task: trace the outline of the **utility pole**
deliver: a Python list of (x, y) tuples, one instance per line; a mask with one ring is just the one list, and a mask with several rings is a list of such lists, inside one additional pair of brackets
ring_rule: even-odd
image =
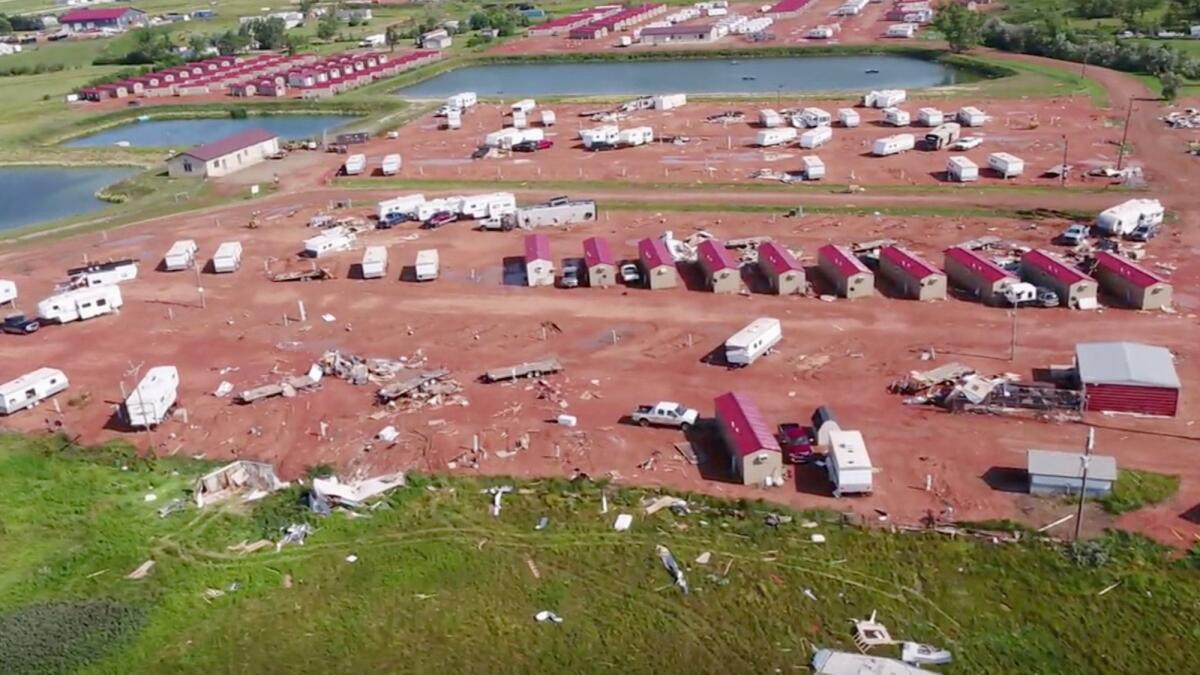
[(1090, 463), (1090, 455), (1094, 445), (1094, 427), (1089, 426), (1085, 444), (1084, 453), (1081, 459), (1081, 480), (1079, 496), (1076, 515), (1073, 541), (1078, 541), (1083, 517), (1083, 510), (1086, 492), (1088, 471)]
[(1015, 362), (1017, 343), (1017, 319), (1018, 305), (1014, 294), (1011, 313), (1012, 317), (1011, 326), (1010, 349), (1010, 362)]
[(1069, 140), (1066, 134), (1063, 134), (1064, 149), (1063, 152), (1061, 180), (1061, 184), (1064, 188), (1067, 182), (1068, 166), (1068, 156)]
[(1134, 98), (1130, 97), (1127, 107), (1127, 112), (1124, 123), (1124, 127), (1118, 155), (1117, 169), (1119, 172), (1122, 168), (1126, 145), (1126, 141), (1129, 129), (1131, 116), (1133, 108)]

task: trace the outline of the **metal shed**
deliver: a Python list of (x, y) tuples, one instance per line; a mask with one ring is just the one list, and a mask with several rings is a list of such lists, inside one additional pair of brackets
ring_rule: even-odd
[(808, 285), (804, 270), (795, 257), (787, 248), (776, 242), (770, 241), (760, 245), (758, 249), (758, 266), (768, 281), (771, 291), (778, 295), (803, 294), (807, 292)]
[(549, 240), (546, 235), (532, 234), (526, 236), (524, 243), (525, 250), (524, 261), (526, 272), (528, 286), (553, 286), (555, 273), (553, 259), (551, 258)]
[[(1083, 483), (1083, 473), (1084, 455), (1080, 453), (1031, 449), (1027, 453), (1027, 471), (1029, 479), (1029, 493), (1035, 495), (1078, 494)], [(1088, 455), (1087, 481), (1084, 490), (1088, 496), (1101, 496), (1110, 493), (1118, 475), (1116, 459), (1110, 456)]]
[(740, 269), (737, 262), (729, 253), (721, 242), (716, 240), (705, 240), (697, 247), (697, 260), (704, 273), (706, 284), (712, 292), (722, 294), (731, 294), (739, 292), (741, 287)]
[(1173, 286), (1162, 278), (1128, 259), (1106, 251), (1102, 251), (1095, 254), (1096, 262), (1094, 275), (1102, 289), (1108, 294), (1130, 307), (1143, 310), (1161, 309), (1172, 304)]
[(657, 238), (646, 238), (638, 242), (638, 254), (646, 281), (647, 287), (653, 290), (672, 288), (676, 287), (678, 283), (678, 276), (673, 257), (662, 240)]
[(949, 280), (986, 304), (1003, 304), (1003, 291), (1009, 285), (1017, 281), (1016, 277), (989, 259), (972, 250), (957, 246), (946, 249), (944, 253), (944, 268)]
[(888, 279), (903, 296), (918, 300), (938, 300), (945, 299), (947, 291), (947, 282), (946, 275), (923, 258), (908, 250), (894, 245), (882, 247), (880, 254), (880, 270), (884, 277)]
[(818, 265), (821, 271), (835, 287), (838, 295), (850, 299), (872, 296), (874, 290), (874, 275), (850, 250), (842, 246), (828, 244), (818, 249)]
[(782, 475), (782, 455), (781, 448), (757, 406), (745, 393), (730, 392), (717, 397), (714, 401), (716, 418), (722, 439), (729, 451), (732, 471), (746, 485), (761, 484), (768, 478)]
[(588, 275), (588, 286), (602, 288), (615, 285), (616, 275), (616, 266), (614, 257), (608, 240), (600, 237), (590, 237), (583, 242), (584, 258)]
[(1081, 309), (1096, 308), (1098, 285), (1096, 280), (1051, 253), (1034, 248), (1021, 256), (1021, 269), (1023, 277), (1029, 282), (1053, 289), (1058, 295), (1063, 306)]
[(1181, 385), (1171, 352), (1164, 347), (1128, 342), (1094, 342), (1076, 344), (1075, 363), (1087, 410), (1132, 413), (1160, 416), (1176, 416)]

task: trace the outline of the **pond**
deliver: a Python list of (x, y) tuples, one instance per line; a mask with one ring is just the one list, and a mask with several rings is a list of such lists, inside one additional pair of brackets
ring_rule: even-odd
[(438, 98), (464, 91), (473, 91), (482, 96), (512, 96), (683, 93), (762, 93), (933, 87), (974, 81), (979, 77), (968, 70), (918, 58), (886, 55), (857, 55), (853, 56), (814, 56), (767, 58), (557, 62), (477, 65), (453, 70), (401, 89), (395, 92), (409, 98)]
[(355, 119), (351, 116), (331, 115), (279, 115), (242, 118), (163, 119), (132, 122), (67, 141), (65, 145), (72, 147), (94, 147), (111, 146), (122, 141), (134, 146), (163, 147), (187, 147), (210, 142), (253, 128), (260, 128), (277, 133), (282, 139), (299, 139), (320, 137), (323, 131), (331, 131)]
[(103, 208), (109, 205), (94, 197), (95, 192), (135, 174), (139, 170), (128, 167), (89, 167), (83, 168), (22, 166), (18, 167), (0, 167), (0, 231), (72, 216)]

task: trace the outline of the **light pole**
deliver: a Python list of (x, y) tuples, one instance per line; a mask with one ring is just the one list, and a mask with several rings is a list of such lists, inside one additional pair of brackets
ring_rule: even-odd
[(1084, 455), (1081, 458), (1081, 478), (1080, 491), (1076, 515), (1073, 541), (1078, 541), (1082, 523), (1084, 502), (1086, 493), (1088, 471), (1090, 463), (1090, 454), (1094, 444), (1094, 427), (1089, 427), (1085, 443)]
[(1062, 134), (1064, 145), (1061, 173), (1061, 184), (1064, 188), (1067, 182), (1068, 166), (1068, 156), (1069, 140), (1067, 134)]
[(1125, 119), (1123, 132), (1119, 150), (1117, 168), (1119, 172), (1122, 168), (1126, 145), (1133, 105), (1135, 99), (1131, 95), (1127, 107), (1127, 113)]

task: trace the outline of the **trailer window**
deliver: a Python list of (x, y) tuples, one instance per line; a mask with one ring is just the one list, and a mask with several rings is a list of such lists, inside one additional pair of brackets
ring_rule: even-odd
[(26, 390), (24, 395), (27, 399), (36, 398), (36, 390), (32, 388), (27, 390)]
[(99, 299), (95, 302), (97, 306), (104, 306), (107, 304), (105, 299)]

